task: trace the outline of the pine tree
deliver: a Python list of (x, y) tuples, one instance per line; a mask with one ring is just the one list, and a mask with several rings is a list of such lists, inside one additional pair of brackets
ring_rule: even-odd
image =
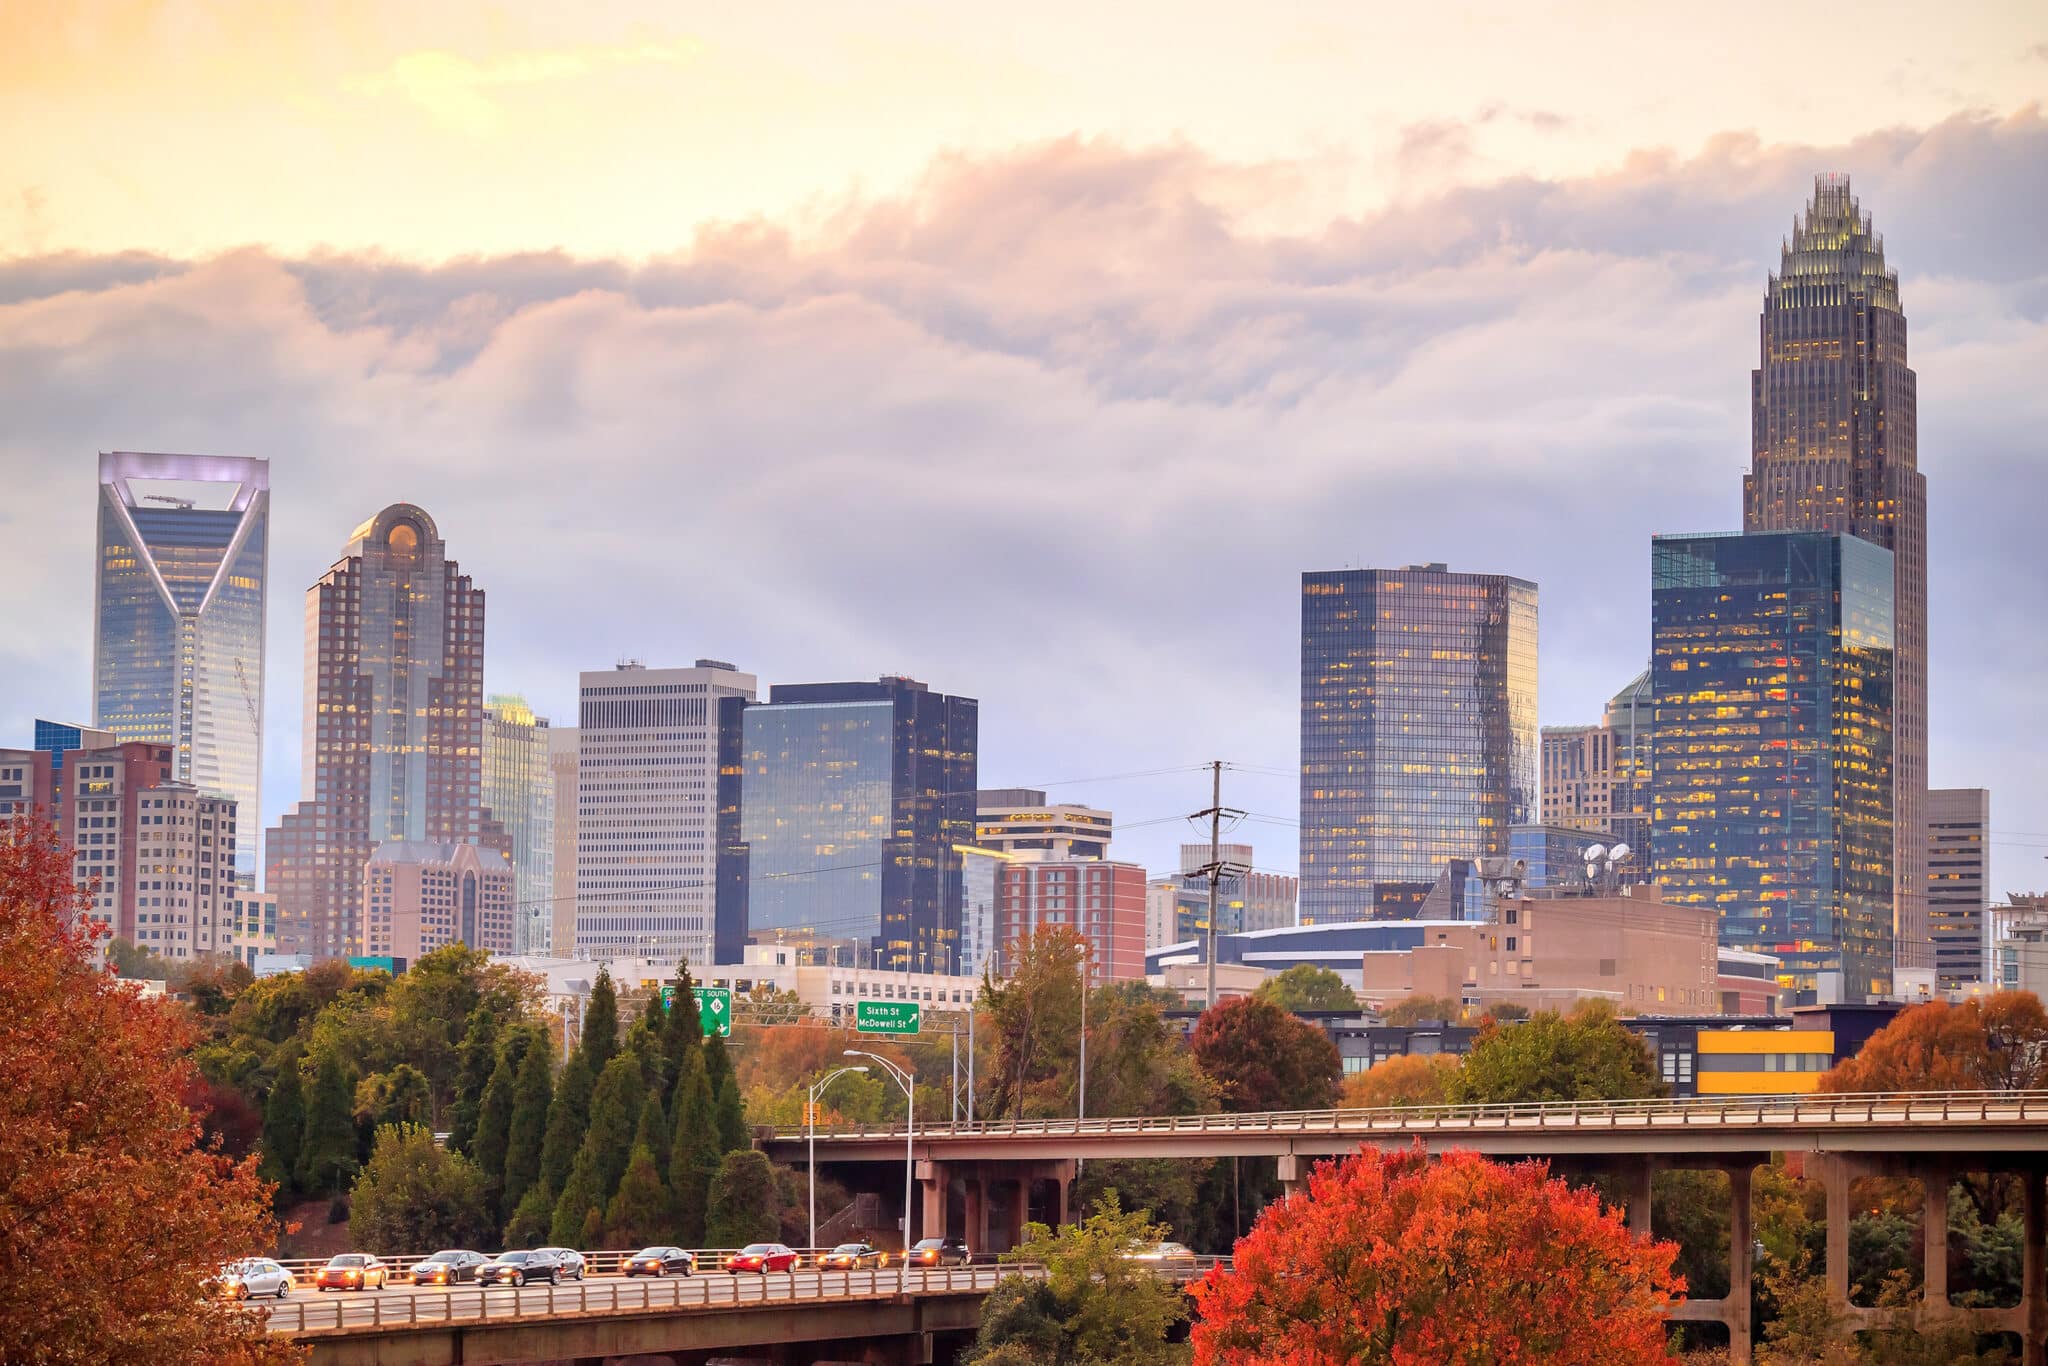
[(295, 1178), (305, 1127), (305, 1111), (297, 1048), (287, 1048), (277, 1066), (277, 1074), (266, 1102), (263, 1125), (262, 1145), (264, 1152), (262, 1174), (279, 1185), (281, 1193), (290, 1191)]
[(675, 1095), (685, 1077), (685, 1059), (693, 1059), (700, 1066), (703, 1039), (694, 986), (686, 961), (679, 960), (663, 1038), (668, 1089), (664, 1100), (673, 1115), (675, 1106)]
[(639, 1062), (644, 1088), (664, 1098), (667, 1088), (665, 1079), (666, 1061), (663, 1053), (661, 1036), (637, 1021), (628, 1037), (625, 1050)]
[(493, 1192), (502, 1191), (505, 1165), (516, 1085), (521, 1063), (533, 1040), (533, 1031), (522, 1028), (509, 1031), (502, 1038), (496, 1065), (483, 1093), (471, 1154)]
[(713, 1101), (700, 1057), (686, 1053), (683, 1076), (677, 1086), (673, 1109), (674, 1136), (670, 1154), (670, 1182), (679, 1240), (693, 1246), (703, 1242), (709, 1184), (721, 1158)]
[(528, 1045), (516, 1079), (504, 1163), (502, 1209), (509, 1219), (539, 1178), (552, 1092), (552, 1046), (545, 1034)]
[(506, 1225), (503, 1240), (506, 1247), (516, 1248), (546, 1244), (550, 1238), (554, 1200), (551, 1192), (544, 1185), (534, 1184), (523, 1196)]
[(665, 1023), (664, 1012), (658, 992), (652, 992), (644, 1004), (640, 1024), (658, 1038), (663, 1034)]
[(615, 988), (607, 966), (600, 966), (584, 1015), (580, 1048), (594, 1076), (599, 1076), (619, 1048), (618, 1006)]
[(483, 1092), (496, 1065), (499, 1029), (498, 1018), (487, 1005), (479, 1004), (468, 1015), (458, 1052), (460, 1064), (455, 1086), (454, 1104), (452, 1108), (449, 1147), (455, 1151), (468, 1154), (474, 1139)]
[(668, 1168), (672, 1135), (660, 1095), (649, 1091), (643, 1104), (634, 1138), (634, 1146), (646, 1146), (655, 1163), (657, 1173), (665, 1179)]
[(353, 1115), (353, 1085), (338, 1056), (330, 1049), (321, 1056), (306, 1109), (306, 1122), (296, 1175), (300, 1189), (309, 1194), (336, 1194), (346, 1188), (357, 1167), (356, 1155), (357, 1139)]
[(736, 1077), (729, 1070), (720, 1086), (714, 1105), (720, 1155), (749, 1148), (753, 1145), (746, 1124), (743, 1104)]
[(595, 1210), (601, 1218), (631, 1156), (632, 1139), (644, 1098), (644, 1088), (637, 1059), (621, 1054), (608, 1063), (591, 1098), (589, 1124), (557, 1203), (552, 1230), (557, 1243), (579, 1236), (589, 1211)]
[(725, 1079), (733, 1073), (729, 1052), (723, 1037), (714, 1032), (705, 1038), (702, 1053), (709, 1088), (715, 1098)]
[(752, 1242), (778, 1238), (780, 1231), (780, 1201), (772, 1165), (766, 1155), (750, 1149), (726, 1154), (711, 1185), (705, 1239), (708, 1245), (720, 1247), (741, 1247)]
[(571, 1053), (556, 1083), (549, 1109), (541, 1156), (540, 1184), (552, 1194), (559, 1194), (567, 1178), (587, 1127), (595, 1078), (582, 1052)]
[[(609, 1245), (628, 1248), (646, 1245), (674, 1236), (674, 1218), (669, 1192), (656, 1169), (654, 1156), (645, 1144), (636, 1143), (617, 1190), (607, 1208), (604, 1233)], [(658, 1107), (658, 1102), (650, 1096), (648, 1105)]]

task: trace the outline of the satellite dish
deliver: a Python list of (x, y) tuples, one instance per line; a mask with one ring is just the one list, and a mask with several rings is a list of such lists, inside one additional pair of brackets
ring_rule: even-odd
[(1606, 857), (1608, 851), (1605, 845), (1595, 844), (1585, 848), (1582, 852), (1582, 858), (1589, 862), (1596, 862)]
[(1616, 863), (1625, 862), (1630, 856), (1632, 851), (1626, 843), (1617, 843), (1609, 850), (1608, 855), (1611, 862)]

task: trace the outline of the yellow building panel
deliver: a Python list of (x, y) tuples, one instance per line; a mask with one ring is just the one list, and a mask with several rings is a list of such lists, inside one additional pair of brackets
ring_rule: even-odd
[(1775, 1095), (1808, 1094), (1816, 1092), (1824, 1072), (1745, 1072), (1701, 1072), (1697, 1074), (1696, 1087), (1698, 1095)]
[(1700, 1030), (1697, 1036), (1697, 1052), (1702, 1058), (1715, 1054), (1733, 1054), (1752, 1055), (1767, 1054), (1788, 1055), (1833, 1054), (1835, 1047), (1834, 1032), (1819, 1030)]

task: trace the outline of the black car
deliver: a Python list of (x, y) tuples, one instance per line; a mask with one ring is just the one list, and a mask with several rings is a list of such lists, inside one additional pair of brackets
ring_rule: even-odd
[(508, 1251), (477, 1269), (476, 1280), (485, 1285), (509, 1285), (515, 1287), (538, 1282), (557, 1284), (564, 1276), (564, 1267), (558, 1254), (547, 1250)]
[(913, 1267), (927, 1267), (953, 1265), (971, 1265), (972, 1253), (964, 1241), (952, 1238), (925, 1238), (913, 1244), (906, 1255), (906, 1265)]
[(694, 1271), (694, 1256), (690, 1252), (674, 1246), (655, 1246), (646, 1248), (624, 1260), (621, 1273), (628, 1277), (647, 1275), (659, 1277), (667, 1275), (691, 1276)]
[(865, 1242), (849, 1242), (837, 1245), (829, 1251), (819, 1254), (815, 1262), (822, 1269), (845, 1270), (886, 1267), (888, 1253)]
[(440, 1285), (445, 1286), (477, 1279), (479, 1270), (490, 1261), (483, 1254), (468, 1250), (441, 1250), (411, 1266), (411, 1276), (414, 1284), (424, 1286)]

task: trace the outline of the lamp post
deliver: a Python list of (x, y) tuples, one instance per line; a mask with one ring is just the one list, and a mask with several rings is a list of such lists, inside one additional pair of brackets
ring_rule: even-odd
[(902, 1068), (875, 1054), (858, 1050), (845, 1050), (843, 1056), (865, 1058), (880, 1066), (903, 1090), (906, 1096), (906, 1155), (903, 1218), (903, 1250), (907, 1255), (911, 1244), (911, 1204), (914, 1169), (913, 1141), (914, 1137), (914, 1073)]
[(815, 1196), (815, 1114), (818, 1098), (831, 1081), (842, 1075), (853, 1073), (866, 1074), (869, 1069), (864, 1066), (844, 1066), (826, 1074), (807, 1089), (806, 1121), (808, 1162), (809, 1212), (809, 1238), (811, 1250), (815, 1253), (817, 1246)]

